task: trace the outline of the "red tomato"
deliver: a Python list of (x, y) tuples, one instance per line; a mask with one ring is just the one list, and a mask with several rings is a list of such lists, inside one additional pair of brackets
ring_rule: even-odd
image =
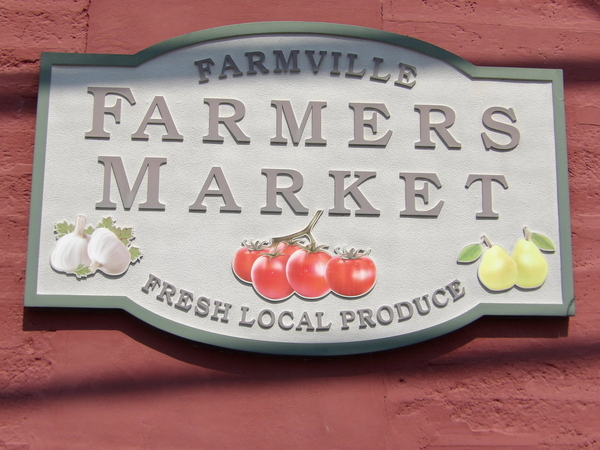
[(264, 255), (257, 258), (251, 269), (251, 276), (253, 285), (256, 291), (267, 300), (277, 301), (286, 299), (293, 294), (294, 290), (290, 285), (286, 277), (286, 265), (290, 257), (283, 253), (273, 253), (275, 254)]
[(301, 249), (302, 249), (302, 247), (298, 245), (286, 243), (285, 242), (281, 242), (276, 246), (276, 251), (279, 252), (284, 253), (290, 256), (297, 251)]
[(339, 255), (332, 258), (327, 265), (325, 277), (332, 291), (339, 295), (346, 297), (355, 297), (363, 295), (370, 291), (376, 283), (377, 271), (375, 264), (371, 258), (364, 256), (352, 259)]
[(251, 243), (239, 249), (236, 253), (233, 260), (232, 267), (235, 275), (241, 280), (248, 283), (252, 283), (251, 276), (251, 268), (257, 258), (263, 254), (268, 252), (268, 249), (257, 242)]
[(322, 251), (317, 251), (313, 252), (302, 249), (294, 253), (289, 259), (286, 269), (287, 278), (292, 288), (301, 296), (308, 299), (314, 299), (322, 297), (326, 295), (330, 292), (330, 288), (325, 278), (325, 273), (327, 264), (332, 257), (329, 253)]

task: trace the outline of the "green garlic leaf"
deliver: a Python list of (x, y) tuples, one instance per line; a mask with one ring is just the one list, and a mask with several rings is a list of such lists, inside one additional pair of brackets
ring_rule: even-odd
[(108, 216), (110, 217), (103, 218), (97, 227), (100, 228), (106, 228), (114, 232), (114, 222), (112, 218), (113, 217)]
[(118, 237), (125, 246), (129, 246), (129, 241), (133, 239), (133, 233), (132, 228), (115, 228), (112, 230), (117, 237)]
[(119, 233), (117, 236), (122, 240), (124, 239), (129, 240), (133, 239), (133, 233), (132, 228), (121, 228), (120, 230), (119, 228)]
[(81, 263), (74, 272), (78, 279), (79, 278), (84, 278), (91, 274), (91, 272), (89, 266), (85, 266)]
[(541, 250), (551, 252), (555, 251), (555, 247), (553, 243), (549, 238), (544, 235), (537, 233), (531, 233), (531, 241)]
[(130, 259), (132, 263), (134, 263), (141, 259), (142, 254), (141, 250), (137, 247), (133, 247), (133, 246), (129, 248), (130, 255)]
[(458, 257), (458, 263), (471, 263), (477, 260), (481, 256), (483, 249), (482, 244), (478, 243), (476, 244), (472, 244), (468, 245), (462, 249)]
[(61, 222), (63, 223), (59, 223), (55, 224), (55, 230), (57, 235), (57, 239), (74, 231), (75, 225), (71, 223), (67, 223), (66, 221)]

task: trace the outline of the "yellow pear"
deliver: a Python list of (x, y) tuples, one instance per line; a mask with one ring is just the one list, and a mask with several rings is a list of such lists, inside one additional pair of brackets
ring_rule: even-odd
[(498, 245), (493, 245), (485, 251), (478, 269), (478, 277), (482, 284), (487, 288), (493, 291), (502, 291), (512, 288), (516, 282), (518, 274), (517, 264), (506, 251), (504, 248)]
[(518, 268), (518, 276), (516, 282), (517, 286), (524, 288), (536, 288), (542, 285), (547, 277), (548, 269), (547, 261), (537, 246), (532, 242), (526, 239), (519, 239), (515, 245), (512, 255), (513, 260), (515, 261)]

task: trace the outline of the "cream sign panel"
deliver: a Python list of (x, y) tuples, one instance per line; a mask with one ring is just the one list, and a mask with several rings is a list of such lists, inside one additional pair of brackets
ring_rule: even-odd
[(330, 24), (264, 23), (208, 30), (166, 41), (135, 55), (44, 54), (41, 75), (25, 306), (120, 308), (159, 328), (193, 340), (242, 350), (295, 354), (341, 354), (366, 352), (406, 345), (445, 334), (487, 314), (516, 315), (568, 315), (574, 313), (561, 71), (477, 67), (431, 44), (376, 30)]

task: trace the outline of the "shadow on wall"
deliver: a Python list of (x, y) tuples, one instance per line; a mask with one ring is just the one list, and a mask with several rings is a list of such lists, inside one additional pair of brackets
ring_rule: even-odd
[(580, 3), (585, 6), (590, 8), (591, 9), (595, 9), (598, 14), (600, 15), (600, 0), (581, 0)]
[[(584, 348), (558, 345), (554, 340), (568, 335), (569, 317), (484, 317), (459, 330), (432, 340), (406, 347), (371, 354), (331, 357), (294, 357), (254, 354), (195, 343), (169, 334), (150, 326), (121, 310), (97, 310), (24, 308), (23, 331), (92, 330), (118, 330), (144, 346), (192, 366), (178, 369), (171, 365), (158, 371), (152, 364), (132, 377), (125, 377), (121, 375), (95, 376), (93, 380), (82, 379), (75, 384), (72, 379), (41, 386), (6, 388), (0, 392), (0, 409), (8, 408), (16, 402), (45, 402), (54, 398), (80, 400), (101, 396), (191, 389), (198, 392), (235, 388), (239, 385), (267, 386), (309, 379), (363, 376), (390, 377), (403, 384), (406, 378), (438, 377), (450, 370), (455, 378), (467, 378), (473, 373), (481, 372), (494, 373), (499, 369), (521, 364), (551, 366), (578, 356), (600, 353), (600, 342), (587, 342)], [(482, 350), (468, 348), (473, 339), (491, 339)], [(511, 338), (510, 346), (501, 341), (494, 342), (495, 338)], [(531, 339), (553, 339), (552, 343), (540, 343)], [(518, 339), (523, 339), (521, 347)]]
[[(184, 339), (153, 327), (121, 310), (49, 308), (24, 308), (23, 331), (91, 330), (120, 331), (136, 341), (159, 352), (186, 363), (229, 373), (248, 374), (246, 363), (232, 364), (233, 360), (247, 361), (252, 359), (302, 361), (319, 361), (332, 360), (336, 361), (370, 357), (368, 355), (391, 356), (393, 360), (403, 360), (402, 367), (415, 367), (429, 362), (462, 347), (477, 338), (554, 339), (568, 336), (569, 317), (522, 317), (490, 316), (481, 318), (459, 330), (423, 343), (367, 355), (315, 357), (299, 356), (265, 355), (221, 348)], [(369, 372), (363, 363), (330, 375), (357, 375)], [(535, 355), (527, 355), (511, 352), (510, 359), (530, 358), (541, 354), (536, 350)], [(270, 367), (264, 374), (275, 375)], [(489, 355), (482, 355), (482, 359), (486, 359)], [(556, 351), (554, 345), (552, 352)]]

